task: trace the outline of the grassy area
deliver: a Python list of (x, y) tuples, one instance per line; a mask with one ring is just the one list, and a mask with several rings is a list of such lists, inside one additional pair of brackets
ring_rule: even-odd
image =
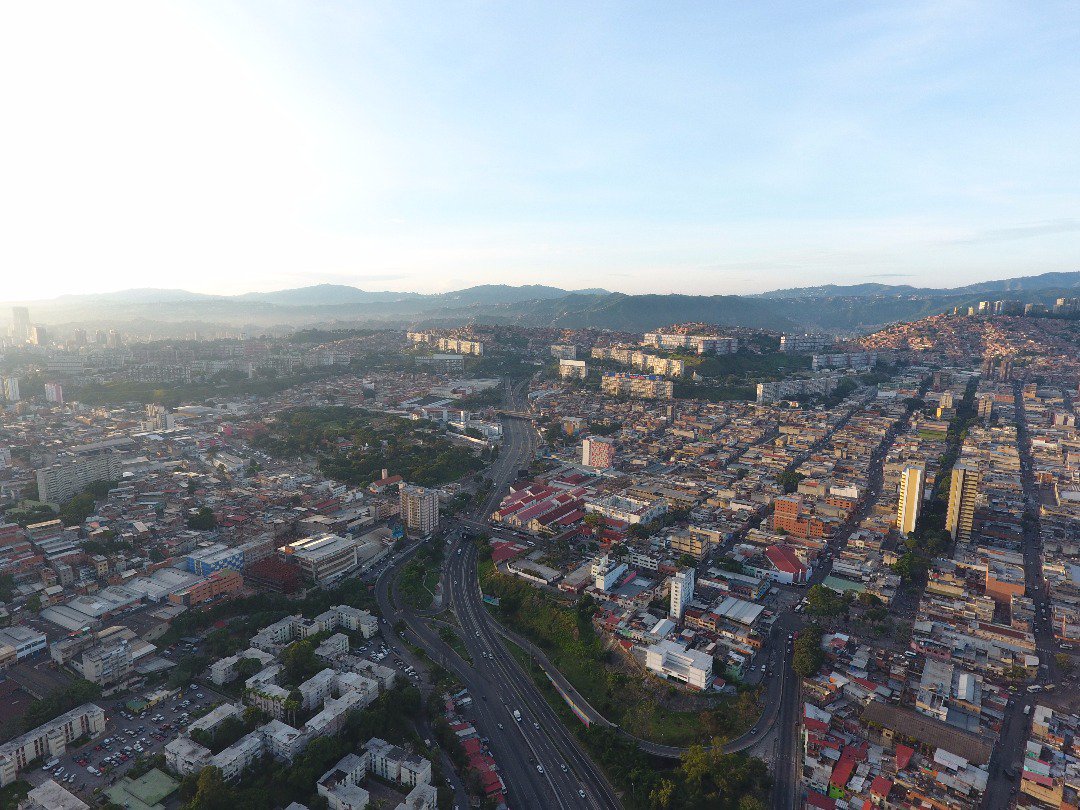
[(400, 572), (397, 585), (397, 591), (404, 603), (418, 610), (427, 609), (431, 604), (440, 578), (443, 556), (443, 547), (441, 543), (435, 543), (419, 550)]
[(464, 642), (456, 630), (446, 625), (442, 625), (437, 630), (439, 637), (455, 651), (465, 662), (471, 665), (472, 661)]
[(0, 810), (16, 810), (21, 802), (25, 799), (28, 793), (32, 788), (31, 784), (24, 780), (18, 780), (7, 785), (0, 789)]

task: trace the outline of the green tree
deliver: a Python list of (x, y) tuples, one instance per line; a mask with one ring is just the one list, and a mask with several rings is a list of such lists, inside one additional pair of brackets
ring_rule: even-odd
[(674, 782), (668, 779), (662, 779), (657, 787), (652, 790), (649, 795), (650, 805), (655, 810), (666, 810), (672, 806), (676, 786)]
[(809, 678), (817, 674), (824, 662), (824, 654), (821, 648), (823, 633), (820, 627), (813, 625), (801, 631), (799, 639), (795, 640), (792, 665), (795, 672), (803, 678)]
[(196, 512), (188, 517), (187, 522), (187, 527), (192, 530), (207, 531), (214, 529), (217, 526), (216, 517), (213, 512), (209, 507), (204, 506), (199, 508)]

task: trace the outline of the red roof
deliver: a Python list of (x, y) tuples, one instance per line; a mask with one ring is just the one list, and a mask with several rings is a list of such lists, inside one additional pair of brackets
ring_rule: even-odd
[(797, 557), (789, 546), (783, 545), (773, 545), (766, 548), (765, 555), (777, 570), (796, 576), (805, 575), (807, 568)]
[(873, 779), (870, 790), (871, 794), (882, 798), (886, 798), (891, 790), (892, 782), (883, 776), (879, 775)]
[(821, 809), (822, 810), (835, 810), (836, 804), (836, 800), (825, 796), (812, 790), (807, 792), (806, 801), (807, 806)]
[(834, 767), (830, 781), (831, 785), (842, 788), (847, 784), (855, 767), (856, 761), (844, 754)]
[(897, 770), (903, 770), (909, 765), (913, 755), (914, 755), (914, 749), (910, 747), (900, 744), (896, 745), (896, 762)]

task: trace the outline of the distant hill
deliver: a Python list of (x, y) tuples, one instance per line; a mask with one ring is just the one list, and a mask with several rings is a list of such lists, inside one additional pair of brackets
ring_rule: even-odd
[(148, 332), (147, 324), (155, 325), (153, 334), (181, 334), (225, 328), (257, 332), (313, 327), (359, 327), (454, 326), (467, 323), (516, 324), (528, 326), (646, 331), (665, 324), (694, 321), (719, 325), (769, 328), (775, 330), (814, 329), (863, 333), (897, 321), (917, 319), (990, 298), (1015, 297), (1045, 303), (1080, 292), (1080, 271), (996, 280), (952, 289), (938, 289), (886, 284), (830, 285), (774, 291), (755, 296), (650, 294), (632, 295), (599, 289), (569, 290), (543, 285), (483, 285), (446, 293), (430, 294), (365, 290), (345, 285), (322, 284), (273, 292), (221, 297), (171, 289), (137, 289), (90, 295), (72, 295), (22, 304), (30, 307), (33, 321), (63, 328), (108, 326)]
[(1046, 273), (1038, 275), (983, 282), (955, 288), (920, 288), (907, 285), (892, 285), (876, 283), (867, 283), (852, 285), (830, 285), (776, 290), (763, 293), (756, 297), (775, 299), (802, 298), (894, 296), (915, 296), (928, 298), (974, 294), (984, 294), (1076, 288), (1080, 286), (1080, 271)]

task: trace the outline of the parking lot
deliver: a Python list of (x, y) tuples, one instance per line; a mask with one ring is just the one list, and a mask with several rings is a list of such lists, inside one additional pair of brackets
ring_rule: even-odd
[(87, 798), (97, 789), (108, 787), (123, 777), (139, 757), (149, 757), (161, 752), (166, 744), (177, 736), (177, 731), (203, 712), (205, 707), (224, 701), (224, 697), (201, 688), (195, 687), (138, 715), (117, 708), (117, 704), (102, 700), (99, 705), (106, 709), (106, 731), (77, 749), (71, 749), (47, 770), (43, 768), (25, 773), (23, 777), (36, 786), (50, 778), (59, 782), (68, 790)]

